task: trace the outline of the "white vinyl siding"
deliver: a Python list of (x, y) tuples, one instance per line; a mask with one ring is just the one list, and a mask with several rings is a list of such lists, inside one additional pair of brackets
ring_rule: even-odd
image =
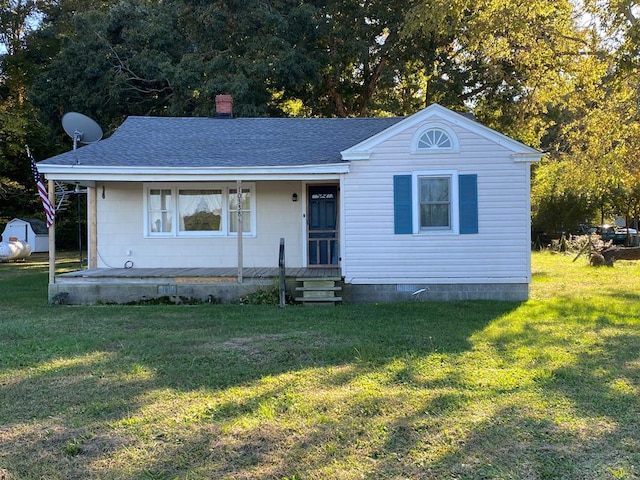
[[(417, 128), (404, 131), (379, 144), (371, 153), (369, 161), (351, 161), (351, 172), (345, 176), (342, 197), (344, 204), (344, 218), (343, 273), (346, 281), (357, 284), (526, 283), (530, 278), (530, 247), (529, 164), (513, 162), (511, 151), (478, 135), (451, 124), (459, 143), (459, 153), (419, 155), (412, 152), (410, 146)], [(461, 174), (477, 174), (479, 234), (470, 235), (443, 234), (439, 235), (427, 235), (415, 229), (417, 212), (414, 211), (414, 235), (398, 235), (394, 233), (393, 175), (413, 175), (416, 182), (419, 175), (454, 171)]]

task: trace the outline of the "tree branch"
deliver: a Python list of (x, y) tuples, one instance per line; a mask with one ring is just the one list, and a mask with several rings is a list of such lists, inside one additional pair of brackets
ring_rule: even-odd
[[(118, 74), (127, 74), (124, 76), (125, 82), (129, 87), (129, 89), (136, 91), (143, 94), (170, 92), (172, 91), (171, 85), (167, 79), (149, 79), (141, 77), (130, 68), (125, 61), (123, 61), (112, 45), (109, 45), (109, 49), (117, 61), (117, 65), (114, 67)], [(155, 83), (165, 84), (161, 87), (153, 87), (154, 82)], [(141, 87), (135, 85), (136, 82), (145, 86)]]
[(339, 117), (347, 117), (348, 113), (345, 106), (341, 95), (337, 92), (335, 79), (328, 74), (323, 76), (324, 81), (331, 98), (336, 108), (336, 112)]

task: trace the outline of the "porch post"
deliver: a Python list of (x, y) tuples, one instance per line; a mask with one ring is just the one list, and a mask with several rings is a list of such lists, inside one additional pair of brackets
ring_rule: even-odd
[[(55, 221), (49, 228), (48, 233), (49, 264), (49, 284), (55, 284)], [(53, 180), (49, 179), (48, 182), (48, 194), (49, 200), (52, 205), (56, 206), (55, 189), (55, 185)]]
[(237, 283), (243, 283), (243, 225), (242, 202), (242, 181), (237, 179), (237, 240), (238, 262), (238, 266)]
[(97, 268), (97, 186), (87, 187), (87, 204), (88, 238), (88, 268)]

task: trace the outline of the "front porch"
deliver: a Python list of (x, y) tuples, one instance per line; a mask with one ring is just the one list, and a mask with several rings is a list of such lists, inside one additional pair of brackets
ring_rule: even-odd
[[(53, 303), (84, 304), (109, 303), (126, 303), (142, 301), (162, 297), (168, 297), (178, 303), (184, 300), (210, 302), (233, 302), (256, 291), (270, 288), (279, 277), (280, 268), (243, 268), (240, 283), (237, 268), (97, 268), (70, 272), (56, 275), (55, 282), (49, 284), (49, 301)], [(285, 268), (286, 292), (293, 298), (300, 278), (341, 278), (341, 268)]]

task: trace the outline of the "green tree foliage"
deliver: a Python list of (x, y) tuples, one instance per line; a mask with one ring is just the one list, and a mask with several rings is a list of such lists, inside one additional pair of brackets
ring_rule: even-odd
[(610, 220), (617, 215), (625, 216), (629, 220), (640, 215), (640, 201), (639, 196), (640, 174), (637, 161), (640, 154), (640, 84), (638, 76), (640, 12), (636, 2), (625, 0), (609, 0), (601, 2), (585, 0), (584, 5), (590, 15), (582, 20), (589, 20), (595, 38), (590, 49), (591, 55), (584, 55), (581, 59), (583, 66), (573, 80), (573, 90), (563, 98), (564, 105), (563, 112), (564, 122), (558, 130), (558, 135), (551, 151), (554, 160), (571, 167), (564, 169), (562, 182), (566, 191), (573, 188), (573, 194), (580, 195), (595, 209), (593, 217), (595, 221), (602, 223)]
[(569, 161), (562, 161), (546, 159), (535, 168), (535, 181), (532, 187), (532, 207), (534, 240), (538, 233), (542, 232), (554, 238), (558, 238), (566, 233), (574, 233), (580, 223), (589, 224), (595, 216), (597, 207), (592, 194), (588, 188), (583, 188), (579, 183), (574, 164)]
[(593, 203), (597, 206), (600, 222), (617, 215), (623, 215), (629, 219), (640, 216), (640, 122), (638, 95), (639, 84), (636, 75), (623, 74), (618, 72), (617, 76), (600, 83), (599, 92), (594, 92), (589, 103), (576, 109), (573, 121), (567, 123), (562, 130), (568, 149), (557, 156), (572, 165), (571, 174), (564, 179), (567, 187), (573, 185), (590, 193)]
[(30, 60), (26, 42), (30, 33), (34, 27), (39, 12), (37, 8), (38, 4), (35, 0), (0, 0), (0, 223), (21, 215), (37, 207), (35, 189), (26, 155), (25, 148), (30, 132), (36, 137), (40, 136), (41, 130), (37, 123), (37, 113), (28, 101), (27, 90), (34, 67)]
[(411, 76), (415, 76), (421, 64), (420, 57), (433, 50), (431, 39), (418, 35), (403, 35), (404, 21), (410, 10), (410, 2), (394, 0), (372, 0), (365, 2), (350, 0), (308, 2), (308, 9), (312, 17), (313, 29), (305, 34), (305, 48), (315, 61), (313, 73), (301, 82), (289, 82), (285, 87), (287, 96), (299, 98), (313, 115), (328, 116), (357, 116), (403, 114), (417, 111), (425, 103), (416, 104), (405, 94), (411, 82), (406, 80)]
[[(60, 51), (38, 78), (33, 99), (51, 121), (68, 109), (89, 112), (109, 128), (117, 126), (126, 115), (212, 115), (215, 111), (215, 94), (232, 93), (235, 100), (235, 114), (242, 116), (258, 116), (277, 113), (273, 108), (273, 91), (298, 82), (295, 77), (308, 77), (314, 69), (305, 65), (314, 65), (303, 50), (296, 49), (304, 33), (310, 30), (306, 7), (289, 0), (281, 2), (151, 2), (131, 0), (117, 3), (106, 9), (74, 13), (71, 28), (60, 44)], [(57, 26), (47, 19), (48, 29), (54, 30)]]
[(26, 0), (0, 0), (0, 135), (2, 139), (0, 146), (0, 168), (3, 176), (22, 181), (24, 177), (16, 166), (15, 160), (19, 152), (24, 150), (24, 144), (28, 113), (25, 106), (26, 74), (28, 69), (25, 64), (24, 45), (24, 40), (29, 28), (29, 22), (35, 11), (35, 2)]
[(167, 115), (206, 116), (214, 114), (216, 94), (232, 93), (236, 116), (327, 116), (408, 115), (435, 102), (460, 111), (472, 110), (481, 122), (526, 143), (549, 151), (549, 160), (535, 170), (533, 202), (537, 221), (549, 229), (566, 230), (579, 217), (616, 212), (634, 214), (638, 209), (636, 160), (638, 146), (637, 64), (640, 53), (640, 11), (632, 0), (539, 0), (385, 0), (243, 0), (0, 0), (0, 132), (4, 141), (0, 147), (1, 199), (22, 197), (32, 186), (23, 144), (30, 143), (38, 159), (70, 148), (70, 141), (61, 130), (60, 117), (67, 111), (79, 111), (95, 118), (108, 134), (128, 115)]
[(435, 100), (445, 99), (444, 103), (470, 107), (482, 122), (532, 146), (539, 146), (556, 120), (550, 112), (562, 107), (562, 99), (571, 85), (571, 80), (581, 67), (581, 57), (589, 42), (588, 32), (579, 28), (572, 3), (567, 0), (545, 0), (533, 2), (522, 0), (426, 0), (418, 3), (408, 24), (410, 29), (438, 39), (437, 47), (439, 54), (429, 71), (433, 71), (432, 78), (446, 79), (446, 84), (440, 87), (447, 92), (436, 95)]
[(602, 41), (602, 47), (614, 55), (620, 68), (633, 70), (639, 66), (640, 58), (640, 4), (634, 0), (582, 0), (584, 10), (588, 13), (590, 19), (595, 28), (601, 33)]

